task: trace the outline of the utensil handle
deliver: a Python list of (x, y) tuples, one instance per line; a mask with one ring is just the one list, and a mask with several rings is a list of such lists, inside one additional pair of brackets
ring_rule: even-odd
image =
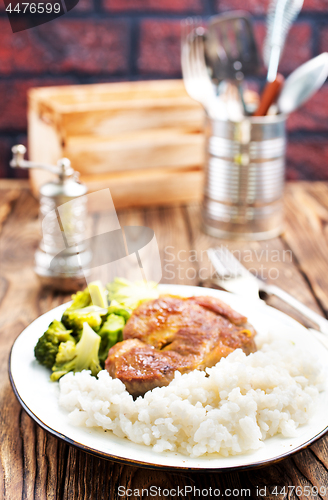
[(263, 291), (269, 294), (277, 297), (292, 307), (306, 318), (314, 322), (318, 326), (321, 333), (328, 335), (328, 320), (318, 314), (308, 307), (303, 304), (285, 291), (274, 285), (265, 285)]
[(267, 82), (262, 93), (259, 106), (257, 110), (255, 111), (254, 116), (265, 116), (267, 113), (270, 107), (276, 100), (282, 88), (284, 81), (284, 77), (278, 73), (276, 79), (271, 82)]

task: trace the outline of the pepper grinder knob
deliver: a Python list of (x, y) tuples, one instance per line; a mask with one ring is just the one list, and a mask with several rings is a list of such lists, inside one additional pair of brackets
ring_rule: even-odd
[(67, 158), (61, 158), (57, 163), (57, 165), (59, 169), (59, 177), (62, 181), (67, 178), (70, 177), (74, 176), (74, 173), (78, 175), (77, 171), (76, 173), (71, 166), (71, 161)]

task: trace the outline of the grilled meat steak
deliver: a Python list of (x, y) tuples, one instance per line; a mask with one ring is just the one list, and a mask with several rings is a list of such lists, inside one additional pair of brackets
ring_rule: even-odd
[(221, 358), (225, 357), (235, 349), (240, 348), (247, 354), (256, 350), (256, 346), (254, 341), (255, 331), (252, 326), (247, 323), (247, 318), (238, 313), (221, 301), (215, 298), (205, 296), (185, 298), (170, 296), (162, 296), (160, 298), (142, 303), (132, 314), (123, 331), (123, 342), (118, 343), (109, 350), (105, 366), (112, 377), (121, 379), (130, 393), (134, 396), (142, 395), (153, 387), (168, 385), (173, 378), (176, 370), (183, 373), (196, 369), (202, 369), (215, 365)]
[(123, 381), (126, 386), (128, 391), (135, 397), (143, 394), (152, 388), (168, 385), (173, 378), (176, 370), (181, 370), (187, 362), (182, 356), (174, 352), (169, 352), (165, 353), (156, 349), (152, 346), (144, 343), (137, 339), (128, 339), (113, 346), (109, 351), (108, 357), (106, 361), (106, 369), (113, 378), (118, 378)]

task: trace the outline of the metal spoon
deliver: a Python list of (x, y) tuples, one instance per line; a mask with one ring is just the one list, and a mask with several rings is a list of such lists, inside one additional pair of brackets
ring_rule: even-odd
[(284, 114), (288, 114), (294, 111), (307, 101), (324, 83), (328, 75), (328, 53), (325, 52), (305, 63), (295, 70), (286, 80), (277, 102), (279, 111)]

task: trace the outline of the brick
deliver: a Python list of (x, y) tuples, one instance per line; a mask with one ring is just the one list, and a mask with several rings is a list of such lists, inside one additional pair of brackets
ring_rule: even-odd
[(10, 169), (9, 163), (11, 156), (11, 148), (13, 144), (12, 143), (9, 139), (5, 138), (0, 138), (0, 178), (5, 178), (12, 177), (11, 167)]
[(306, 180), (328, 180), (328, 145), (325, 140), (317, 139), (303, 138), (298, 140), (292, 139), (289, 141), (287, 149), (287, 178), (290, 180), (308, 179)]
[[(94, 0), (79, 0), (79, 2), (74, 8), (74, 12), (89, 12), (93, 10), (94, 10)], [(5, 11), (5, 5), (3, 0), (0, 0), (0, 12), (3, 11)]]
[(323, 28), (320, 34), (320, 43), (319, 41), (320, 47), (320, 52), (324, 52), (328, 51), (328, 28), (326, 27), (324, 28)]
[(27, 179), (29, 178), (29, 174), (28, 170), (16, 169), (13, 174), (15, 179)]
[(138, 11), (155, 12), (185, 12), (198, 13), (202, 12), (203, 7), (202, 0), (131, 0), (104, 0), (103, 4), (105, 9), (114, 12)]
[(93, 10), (94, 10), (94, 1), (92, 0), (79, 0), (79, 2), (74, 8), (74, 12), (89, 12)]
[(180, 38), (181, 30), (179, 21), (171, 20), (145, 20), (141, 23), (140, 32), (140, 54), (138, 60), (138, 68), (141, 73), (158, 74), (172, 76), (181, 76), (180, 49)]
[[(243, 10), (255, 15), (266, 15), (267, 13), (270, 0), (248, 0), (246, 4), (244, 0), (216, 0), (216, 8), (219, 12), (223, 12), (233, 10)], [(319, 11), (323, 12), (328, 11), (328, 0), (305, 0), (301, 11)]]
[(289, 131), (304, 130), (326, 132), (328, 131), (328, 85), (324, 85), (312, 98), (297, 111), (291, 114), (288, 119), (287, 126)]
[(117, 20), (93, 20), (89, 19), (69, 20), (61, 18), (29, 30), (12, 34), (8, 21), (4, 19), (0, 20), (1, 43), (0, 48), (0, 73), (9, 75), (16, 72), (33, 73), (49, 72), (54, 74), (58, 73), (75, 72), (86, 74), (95, 74), (125, 72), (128, 67), (128, 27), (125, 21)]
[(302, 10), (305, 11), (321, 11), (323, 12), (328, 11), (328, 0), (305, 0), (304, 3)]
[[(310, 24), (306, 22), (300, 22), (293, 25), (288, 35), (285, 48), (279, 66), (279, 71), (283, 73), (288, 74), (298, 67), (301, 64), (309, 60), (312, 56), (311, 43), (312, 29)], [(265, 23), (259, 22), (254, 23), (255, 29), (255, 34), (260, 54), (262, 54), (263, 47), (266, 31)]]
[(219, 12), (223, 12), (233, 10), (243, 10), (256, 15), (263, 15), (267, 13), (268, 7), (270, 0), (248, 0), (247, 3), (243, 0), (216, 0), (216, 7)]
[(67, 85), (75, 83), (72, 79), (66, 78), (67, 79), (62, 78), (60, 79), (46, 79), (40, 80), (36, 79), (32, 79), (20, 81), (0, 81), (0, 95), (7, 97), (0, 100), (0, 131), (12, 132), (25, 131), (27, 126), (26, 111), (27, 113), (27, 89), (34, 87), (38, 87), (58, 85)]

